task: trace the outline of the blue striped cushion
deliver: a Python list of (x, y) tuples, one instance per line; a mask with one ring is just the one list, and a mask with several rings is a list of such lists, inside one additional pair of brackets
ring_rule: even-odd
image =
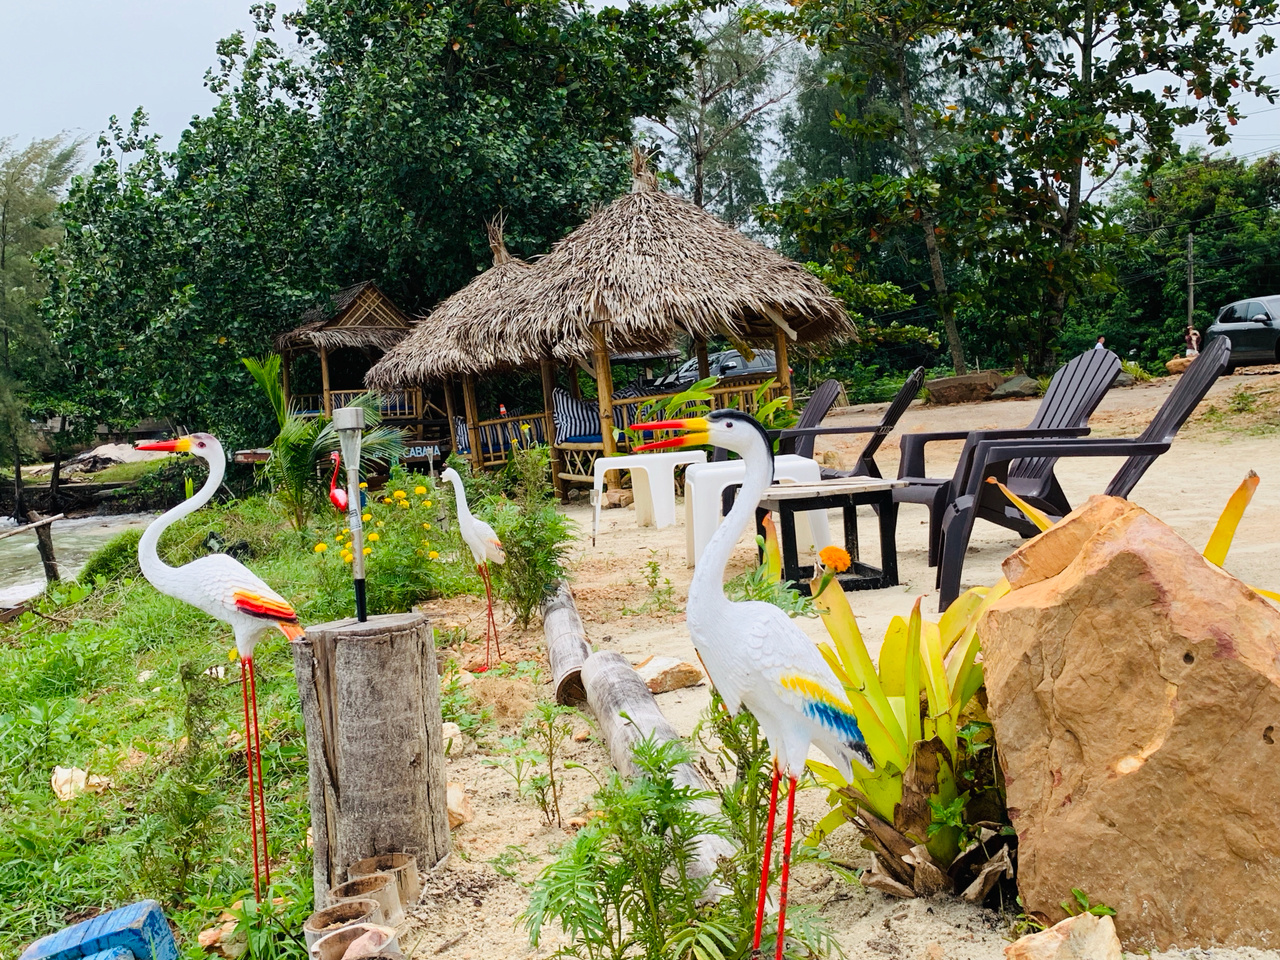
[(601, 424), (597, 406), (591, 402), (574, 399), (568, 391), (561, 387), (556, 387), (553, 392), (553, 416), (557, 437), (567, 442), (599, 442), (601, 438)]
[(470, 454), (469, 436), (465, 420), (462, 416), (454, 416), (454, 451), (459, 454)]

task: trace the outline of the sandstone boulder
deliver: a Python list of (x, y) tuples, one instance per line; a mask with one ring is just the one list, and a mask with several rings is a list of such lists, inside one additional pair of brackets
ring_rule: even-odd
[(1112, 918), (1108, 916), (1098, 917), (1088, 913), (1083, 913), (1060, 922), (1049, 929), (1023, 937), (1003, 949), (1007, 960), (1121, 960), (1122, 951)]
[(451, 830), (474, 820), (474, 811), (464, 788), (460, 783), (449, 781), (447, 785), (446, 795), (448, 823)]
[(930, 403), (944, 405), (985, 400), (995, 388), (1004, 382), (1005, 378), (995, 371), (967, 374), (968, 375), (926, 381), (925, 386)]
[(987, 397), (991, 400), (1010, 398), (1023, 398), (1040, 396), (1041, 388), (1038, 381), (1025, 375), (1017, 375), (995, 387)]
[(993, 605), (980, 626), (989, 709), (1006, 778), (1009, 813), (1019, 837), (1018, 882), (1025, 909), (1057, 921), (1073, 886), (1117, 910), (1116, 928), (1128, 947), (1280, 946), (1280, 743), (1280, 613), (1244, 584), (1210, 563), (1166, 525), (1133, 504), (1096, 497), (1056, 528), (1028, 543), (1008, 560), (1014, 590)]
[(1170, 374), (1177, 375), (1183, 373), (1190, 365), (1194, 358), (1183, 356), (1177, 356), (1166, 362), (1166, 368)]
[(661, 657), (655, 656), (647, 659), (636, 666), (636, 671), (652, 693), (657, 694), (698, 685), (703, 681), (703, 673), (697, 666), (673, 657)]

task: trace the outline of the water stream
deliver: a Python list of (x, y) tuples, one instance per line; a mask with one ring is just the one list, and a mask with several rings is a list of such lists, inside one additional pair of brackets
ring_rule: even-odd
[[(156, 515), (135, 513), (112, 516), (95, 516), (55, 521), (52, 527), (55, 554), (61, 575), (67, 579), (73, 578), (93, 552), (118, 533), (128, 529), (145, 527)], [(0, 540), (0, 608), (12, 606), (40, 593), (44, 588), (45, 582), (34, 531)], [(10, 521), (0, 521), (0, 532), (15, 526)]]

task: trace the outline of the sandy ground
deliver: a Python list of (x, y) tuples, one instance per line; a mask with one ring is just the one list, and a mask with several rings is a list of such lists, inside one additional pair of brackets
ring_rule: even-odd
[[(455, 831), (455, 857), (436, 873), (400, 944), (408, 956), (474, 958), (547, 956), (563, 943), (553, 926), (533, 950), (518, 919), (528, 902), (528, 885), (570, 835), (569, 818), (585, 815), (595, 784), (584, 770), (565, 770), (564, 828), (546, 825), (533, 802), (517, 796), (513, 778), (493, 763), (507, 756), (497, 739), (518, 729), (520, 716), (550, 687), (481, 678), (475, 686), (480, 698), (493, 703), (499, 728), (478, 751), (449, 760), (449, 778), (465, 784), (476, 818)], [(1221, 379), (1172, 446), (1140, 482), (1132, 498), (1201, 547), (1227, 498), (1250, 468), (1261, 474), (1262, 483), (1236, 538), (1227, 569), (1251, 583), (1280, 587), (1280, 559), (1271, 522), (1280, 510), (1280, 372), (1268, 368)], [(590, 540), (591, 512), (585, 498), (567, 508), (582, 533), (572, 557), (575, 595), (589, 635), (596, 648), (614, 649), (637, 662), (653, 654), (694, 659), (682, 612), (691, 571), (686, 565), (683, 521), (668, 529), (637, 528), (633, 509), (604, 511), (596, 547)], [(899, 901), (832, 878), (818, 867), (805, 867), (793, 876), (792, 901), (814, 904), (830, 922), (848, 958), (1000, 959), (1016, 906), (1001, 912), (973, 908), (954, 900)], [(926, 595), (925, 610), (936, 611), (932, 572), (926, 563), (926, 509), (905, 505), (900, 513), (897, 533), (901, 587), (849, 594), (867, 638), (879, 637), (892, 615), (907, 613), (915, 595)], [(940, 408), (914, 404), (901, 421), (903, 431), (1023, 426), (1032, 418), (1038, 400), (1012, 401)], [(1095, 435), (1136, 436), (1173, 386), (1170, 379), (1110, 392), (1093, 419)], [(965, 570), (965, 585), (991, 583), (999, 576), (999, 563), (1021, 540), (1004, 529), (980, 523), (975, 528)], [(1103, 489), (1120, 462), (1084, 459), (1059, 463), (1058, 478), (1074, 504)], [(709, 699), (706, 685), (658, 696), (662, 711), (683, 734), (691, 731)], [(466, 626), (472, 637), (482, 632), (483, 605), (463, 599), (434, 606), (438, 626)], [(508, 662), (541, 658), (541, 631), (505, 629), (504, 655)], [(570, 743), (567, 757), (602, 774), (608, 767), (607, 751), (596, 738)], [(1280, 956), (1275, 952), (1241, 949), (1178, 952), (1152, 956), (1239, 959)], [(846, 827), (830, 839), (841, 860), (864, 862), (855, 834)], [(873, 423), (882, 408), (872, 405), (835, 411), (829, 423)], [(930, 447), (930, 471), (949, 475), (959, 443)], [(669, 600), (654, 597), (645, 581), (646, 563), (656, 560), (671, 589)], [(822, 792), (808, 789), (799, 796), (799, 815), (811, 821), (826, 811)], [(865, 555), (878, 556), (874, 519), (868, 510), (861, 527)], [(896, 475), (897, 444), (892, 437), (877, 458), (886, 477)], [(752, 540), (743, 536), (729, 574), (754, 564)], [(819, 443), (818, 449), (854, 461), (854, 443)], [(1254, 396), (1253, 410), (1232, 413), (1231, 397), (1244, 389)], [(816, 638), (823, 634), (819, 620), (800, 620), (801, 627)], [(464, 662), (476, 653), (471, 643), (456, 651)], [(583, 735), (591, 728), (585, 716), (575, 724)]]

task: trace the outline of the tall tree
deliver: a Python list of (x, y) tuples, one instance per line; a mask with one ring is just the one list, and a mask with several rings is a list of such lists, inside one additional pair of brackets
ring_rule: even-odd
[(692, 62), (688, 81), (665, 118), (655, 120), (669, 168), (694, 204), (706, 208), (738, 227), (750, 223), (755, 206), (767, 200), (763, 161), (772, 116), (802, 82), (796, 38), (785, 35), (768, 36), (750, 26), (759, 14), (758, 8), (748, 5), (729, 9), (727, 16), (703, 9), (693, 20), (694, 32), (703, 45)]
[(77, 164), (81, 148), (80, 141), (63, 136), (35, 140), (23, 148), (16, 148), (12, 138), (0, 140), (0, 443), (14, 468), (15, 516), (26, 517), (21, 471), (24, 445), (29, 441), (32, 391), (48, 380), (55, 354), (38, 307), (44, 291), (32, 256), (59, 238), (62, 229), (57, 210), (61, 195)]
[(92, 172), (73, 189), (64, 213), (70, 227), (66, 241), (45, 260), (52, 284), (48, 307), (87, 403), (110, 421), (159, 414), (226, 430), (233, 441), (258, 440), (271, 424), (237, 358), (261, 352), (269, 338), (339, 286), (372, 278), (409, 312), (424, 310), (471, 279), (489, 259), (482, 223), (502, 207), (509, 216), (508, 245), (531, 252), (543, 249), (624, 188), (634, 117), (664, 112), (695, 48), (682, 5), (592, 11), (556, 0), (451, 0), (431, 5), (412, 0), (312, 0), (285, 20), (297, 37), (297, 51), (286, 53), (275, 38), (274, 4), (255, 5), (257, 38), (234, 35), (218, 45), (219, 64), (207, 80), (220, 101), (210, 114), (194, 121), (172, 153), (161, 150), (139, 114), (131, 125), (114, 124)]

